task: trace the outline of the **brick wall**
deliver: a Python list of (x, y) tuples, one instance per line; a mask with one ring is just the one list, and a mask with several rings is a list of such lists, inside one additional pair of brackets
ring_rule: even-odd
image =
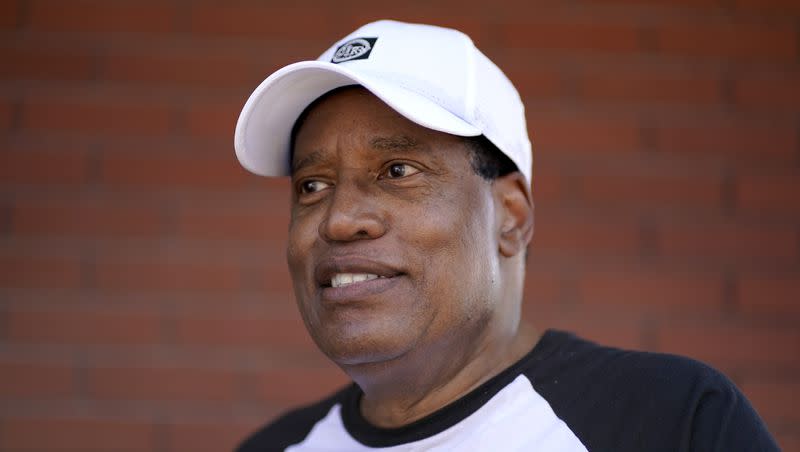
[(535, 147), (534, 191), (538, 223), (529, 262), (526, 315), (541, 327), (563, 327), (614, 345), (690, 355), (722, 369), (744, 389), (787, 451), (800, 451), (800, 328), (800, 2), (783, 0), (568, 0), (560, 2), (431, 2), (412, 7), (403, 2), (310, 2), (147, 0), (1, 0), (0, 5), (0, 353), (0, 450), (59, 450), (228, 451), (247, 432), (285, 408), (326, 394), (346, 379), (313, 348), (296, 313), (284, 261), (288, 197), (286, 180), (262, 180), (239, 169), (231, 147), (237, 113), (250, 92), (269, 72), (298, 59), (311, 58), (364, 21), (386, 17), (454, 26), (471, 34), (480, 47), (504, 69), (523, 94)]

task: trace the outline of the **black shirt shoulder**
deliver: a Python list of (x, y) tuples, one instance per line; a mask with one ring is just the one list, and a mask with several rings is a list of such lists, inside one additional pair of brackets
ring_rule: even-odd
[(565, 332), (550, 330), (542, 338), (536, 362), (531, 362), (525, 371), (535, 390), (547, 400), (558, 417), (562, 419), (591, 451), (619, 450), (678, 451), (775, 451), (779, 449), (760, 418), (733, 382), (720, 372), (693, 359), (674, 355), (624, 350), (598, 345)]
[(244, 440), (235, 452), (263, 452), (282, 451), (289, 446), (301, 442), (308, 434), (314, 425), (325, 416), (336, 403), (340, 403), (346, 396), (346, 394), (354, 389), (353, 385), (349, 385), (326, 398), (310, 405), (289, 411), (260, 429)]

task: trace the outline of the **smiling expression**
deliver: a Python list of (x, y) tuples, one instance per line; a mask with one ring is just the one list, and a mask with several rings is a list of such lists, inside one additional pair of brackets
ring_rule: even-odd
[(448, 350), (454, 346), (467, 347), (481, 336), (497, 310), (499, 258), (495, 206), (491, 183), (478, 176), (471, 167), (469, 151), (464, 139), (421, 127), (404, 118), (363, 88), (346, 88), (323, 98), (310, 109), (297, 131), (292, 164), (292, 206), (287, 258), (299, 309), (310, 334), (323, 352), (340, 365), (382, 362), (399, 358), (410, 352)]

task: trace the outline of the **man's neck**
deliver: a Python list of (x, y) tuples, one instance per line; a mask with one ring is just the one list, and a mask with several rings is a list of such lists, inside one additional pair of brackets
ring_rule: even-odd
[(448, 353), (454, 349), (451, 344), (441, 347), (440, 354), (435, 350), (428, 350), (412, 355), (403, 356), (403, 363), (383, 363), (371, 364), (369, 369), (360, 369), (368, 378), (354, 378), (365, 393), (361, 401), (361, 412), (365, 419), (374, 425), (386, 428), (394, 428), (409, 424), (430, 414), (459, 399), (516, 362), (532, 349), (540, 336), (529, 324), (521, 323), (514, 334), (508, 337), (488, 338), (469, 354), (464, 356), (453, 356)]

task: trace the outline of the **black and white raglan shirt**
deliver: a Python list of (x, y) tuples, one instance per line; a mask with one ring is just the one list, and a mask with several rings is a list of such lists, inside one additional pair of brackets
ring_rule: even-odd
[(519, 361), (460, 399), (424, 418), (404, 427), (392, 429), (377, 428), (366, 421), (359, 412), (360, 389), (354, 384), (313, 405), (290, 412), (257, 432), (241, 445), (237, 452), (276, 451), (472, 451), (670, 451), (775, 451), (780, 450), (760, 418), (734, 384), (718, 372), (696, 361), (678, 356), (622, 350), (598, 345), (565, 332), (548, 330), (533, 349)]

